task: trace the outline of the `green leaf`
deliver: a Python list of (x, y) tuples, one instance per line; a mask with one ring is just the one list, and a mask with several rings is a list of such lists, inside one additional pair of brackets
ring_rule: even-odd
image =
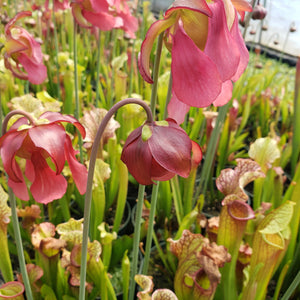
[(57, 299), (54, 292), (51, 287), (45, 284), (44, 284), (41, 289), (41, 294), (44, 300), (55, 300)]
[(290, 222), (293, 215), (293, 208), (295, 204), (293, 202), (287, 201), (284, 205), (280, 206), (277, 210), (273, 211), (274, 213), (269, 215), (269, 218), (267, 215), (268, 221), (265, 227), (259, 230), (260, 233), (265, 234), (272, 234), (279, 233), (285, 230), (288, 226)]

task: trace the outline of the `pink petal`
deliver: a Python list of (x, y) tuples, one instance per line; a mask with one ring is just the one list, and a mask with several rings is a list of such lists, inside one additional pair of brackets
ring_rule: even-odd
[(229, 102), (230, 101), (232, 96), (232, 92), (233, 86), (231, 80), (227, 80), (229, 81), (225, 81), (222, 85), (222, 89), (221, 92), (213, 103), (214, 106), (222, 106)]
[(29, 135), (36, 148), (42, 149), (46, 151), (56, 165), (56, 172), (57, 174), (61, 173), (65, 163), (64, 148), (66, 137), (66, 133), (63, 127), (57, 124), (53, 123), (52, 124), (42, 125), (34, 127), (29, 129)]
[(67, 183), (64, 177), (60, 174), (56, 175), (54, 171), (50, 168), (45, 160), (39, 152), (33, 152), (31, 160), (35, 170), (35, 179), (30, 188), (33, 197), (37, 202), (45, 204), (51, 202), (56, 199), (60, 199), (65, 193), (67, 188)]
[(50, 112), (50, 111), (42, 114), (39, 118), (40, 119), (46, 119), (50, 121), (50, 122), (57, 123), (66, 122), (71, 124), (75, 126), (79, 131), (83, 138), (85, 138), (85, 134), (86, 134), (84, 126), (74, 117), (70, 115), (62, 115), (61, 113), (57, 112)]
[(20, 19), (27, 16), (31, 16), (33, 14), (29, 11), (22, 11), (18, 13), (17, 13), (14, 18), (11, 19), (5, 26), (5, 35), (11, 37), (11, 31), (10, 33), (11, 27), (13, 27), (16, 22)]
[(168, 117), (173, 119), (178, 123), (176, 124), (181, 124), (184, 122), (186, 114), (189, 110), (190, 108), (191, 107), (186, 104), (178, 100), (175, 93), (173, 91), (172, 96), (172, 97), (167, 107), (168, 113)]
[(107, 31), (111, 30), (116, 27), (120, 27), (123, 23), (123, 21), (120, 25), (120, 18), (115, 17), (109, 13), (101, 12), (96, 13), (85, 10), (83, 10), (82, 13), (83, 17), (89, 22), (93, 25), (97, 27), (101, 30), (103, 31)]
[(32, 160), (26, 160), (25, 175), (27, 179), (31, 182), (33, 182), (35, 179), (35, 172), (34, 167), (31, 161)]
[(136, 139), (132, 139), (131, 136), (136, 136), (136, 131), (141, 131), (142, 127), (139, 127), (138, 130), (134, 130), (129, 136), (130, 143), (125, 142), (121, 156), (121, 160), (127, 165), (128, 169), (131, 174), (140, 184), (147, 185), (153, 184), (151, 177), (151, 168), (152, 156), (150, 150), (148, 146), (148, 142), (144, 142), (139, 134)]
[(180, 129), (178, 129), (173, 126), (161, 126), (153, 125), (153, 131), (152, 136), (149, 138), (148, 142), (151, 153), (156, 162), (161, 166), (170, 172), (175, 173), (183, 177), (188, 177), (191, 169), (191, 152), (192, 146), (191, 141), (187, 134)]
[(18, 65), (12, 64), (11, 63), (10, 57), (6, 54), (8, 53), (4, 53), (4, 64), (6, 68), (12, 72), (14, 76), (20, 79), (24, 80), (28, 80), (28, 74), (27, 74), (20, 69), (18, 63), (16, 64)]
[(135, 38), (135, 34), (133, 34), (137, 31), (138, 27), (138, 20), (133, 16), (129, 13), (120, 12), (118, 15), (123, 21), (123, 25), (121, 27), (124, 31), (128, 33), (131, 38)]
[(75, 3), (71, 3), (72, 11), (73, 16), (77, 23), (82, 27), (87, 28), (91, 28), (92, 26), (91, 24), (87, 22), (87, 21), (84, 17), (82, 12), (83, 8), (82, 5)]
[(237, 44), (239, 48), (240, 54), (240, 59), (238, 67), (236, 72), (232, 79), (234, 81), (238, 80), (246, 68), (248, 64), (249, 58), (249, 53), (246, 47), (245, 43), (238, 26), (238, 20), (237, 13), (232, 27), (230, 32), (233, 38)]
[(246, 11), (250, 12), (251, 10), (252, 12), (252, 7), (250, 3), (246, 0), (231, 0), (231, 1), (235, 8), (238, 12), (240, 14), (242, 22), (244, 20), (245, 12)]
[(22, 131), (10, 131), (8, 132), (0, 138), (0, 150), (3, 166), (10, 179), (15, 182), (23, 182), (23, 176), (20, 171), (20, 169), (15, 159), (17, 151), (21, 148), (22, 144), (25, 139), (27, 135), (27, 129)]
[(222, 83), (216, 66), (212, 60), (197, 47), (194, 43), (185, 33), (181, 26), (179, 26), (173, 38), (172, 57), (172, 62), (171, 66), (173, 79), (173, 83), (172, 87), (174, 92), (179, 100), (190, 106), (197, 107), (207, 107), (214, 101), (220, 92)]
[(27, 186), (20, 168), (14, 159), (13, 163), (14, 167), (13, 167), (17, 175), (20, 180), (21, 181), (17, 182), (13, 181), (9, 176), (8, 182), (8, 185), (12, 190), (16, 196), (22, 200), (28, 201), (29, 200), (29, 196)]
[(47, 77), (47, 70), (46, 66), (42, 63), (37, 63), (25, 54), (21, 53), (18, 57), (19, 62), (22, 64), (24, 68), (28, 75), (28, 79), (31, 83), (36, 84), (40, 84), (44, 82)]
[(191, 140), (192, 144), (192, 167), (195, 168), (199, 165), (201, 161), (203, 156), (202, 151), (200, 147), (196, 142), (192, 141)]
[(172, 14), (174, 10), (183, 9), (192, 10), (208, 16), (211, 16), (212, 14), (210, 9), (208, 5), (205, 0), (175, 0), (170, 8), (166, 11), (166, 15)]
[(11, 54), (15, 53), (28, 49), (28, 46), (21, 42), (14, 39), (9, 39), (5, 44), (5, 50), (8, 56), (11, 56)]
[(174, 24), (176, 20), (176, 15), (174, 15), (174, 17), (170, 15), (170, 17), (163, 20), (159, 20), (155, 22), (151, 25), (141, 46), (141, 51), (139, 54), (138, 64), (139, 66), (139, 70), (144, 80), (149, 83), (153, 83), (150, 72), (150, 56), (154, 42), (158, 35)]
[(84, 165), (77, 161), (76, 156), (76, 151), (73, 149), (71, 140), (69, 136), (67, 136), (66, 139), (64, 148), (65, 156), (68, 162), (71, 171), (73, 176), (74, 181), (77, 187), (79, 192), (82, 196), (86, 191), (87, 179), (88, 173), (86, 168)]
[(219, 0), (209, 5), (213, 13), (213, 17), (209, 21), (209, 26), (208, 37), (204, 52), (214, 61), (217, 67), (221, 77), (222, 81), (230, 80), (235, 74), (237, 70), (239, 64), (240, 58), (240, 53), (239, 48), (228, 29), (224, 6), (222, 1)]
[(154, 180), (161, 181), (165, 181), (169, 180), (175, 176), (176, 174), (165, 169), (153, 159), (152, 158), (151, 171), (151, 179)]
[(92, 11), (94, 11), (96, 13), (103, 11), (108, 12), (109, 10), (109, 5), (106, 0), (90, 0), (91, 5), (92, 9)]

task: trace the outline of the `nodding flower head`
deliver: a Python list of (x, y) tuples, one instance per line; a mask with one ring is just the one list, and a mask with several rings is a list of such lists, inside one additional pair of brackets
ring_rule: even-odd
[(43, 62), (43, 56), (40, 45), (28, 31), (23, 28), (14, 24), (20, 19), (27, 16), (32, 16), (30, 11), (21, 11), (5, 25), (5, 33), (6, 41), (4, 45), (5, 51), (4, 55), (4, 59), (5, 67), (11, 71), (15, 77), (26, 80), (34, 84), (40, 84), (46, 80), (47, 76), (47, 69)]
[[(23, 117), (17, 120), (5, 134), (0, 139), (0, 153), (5, 171), (8, 175), (8, 184), (12, 189), (16, 196), (23, 200), (29, 200), (29, 194), (26, 186), (30, 184), (30, 190), (33, 197), (37, 202), (46, 204), (60, 198), (65, 194), (67, 187), (67, 181), (61, 173), (67, 160), (75, 183), (80, 193), (84, 194), (86, 189), (87, 175), (87, 171), (85, 166), (78, 162), (75, 156), (77, 153), (73, 148), (70, 136), (66, 132), (62, 122), (70, 123), (77, 127), (80, 133), (85, 137), (85, 132), (84, 128), (74, 117), (54, 112), (44, 112), (34, 124), (28, 124), (27, 118)], [(22, 159), (25, 160), (25, 164), (20, 163)]]

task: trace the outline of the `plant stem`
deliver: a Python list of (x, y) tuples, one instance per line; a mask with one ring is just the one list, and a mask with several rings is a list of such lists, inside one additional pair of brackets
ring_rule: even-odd
[(107, 113), (103, 119), (99, 127), (96, 135), (94, 141), (91, 152), (88, 174), (86, 194), (85, 195), (84, 219), (83, 228), (82, 253), (81, 260), (80, 281), (79, 296), (79, 300), (85, 300), (85, 291), (86, 271), (88, 238), (89, 233), (90, 217), (91, 207), (92, 193), (93, 179), (98, 149), (100, 144), (102, 135), (110, 118), (112, 117), (119, 108), (127, 104), (132, 103), (138, 104), (144, 108), (147, 114), (147, 122), (153, 122), (152, 114), (150, 109), (144, 101), (137, 99), (132, 98), (128, 98), (120, 101), (113, 106)]
[(207, 149), (203, 166), (201, 173), (200, 181), (198, 186), (196, 190), (195, 199), (198, 199), (200, 193), (205, 194), (206, 192), (208, 183), (210, 176), (212, 170), (211, 170), (217, 148), (219, 138), (222, 126), (225, 120), (229, 105), (229, 103), (227, 103), (227, 104), (221, 107), (220, 106), (218, 117), (217, 117), (215, 126), (211, 135), (211, 137), (208, 143)]
[(142, 213), (144, 198), (145, 186), (140, 184), (139, 187), (138, 195), (138, 199), (136, 209), (135, 222), (134, 226), (135, 228), (134, 232), (133, 247), (133, 253), (132, 264), (130, 280), (129, 295), (129, 300), (133, 300), (134, 298), (135, 292), (135, 288), (136, 284), (134, 278), (135, 274), (137, 274), (138, 266), (139, 243), (140, 241), (140, 227), (141, 223)]
[[(73, 49), (74, 69), (74, 75), (75, 95), (75, 107), (74, 116), (77, 120), (79, 119), (80, 111), (79, 99), (78, 90), (78, 79), (77, 60), (77, 24), (75, 20), (74, 19), (73, 28)], [(80, 153), (80, 162), (84, 162), (83, 161), (82, 140), (81, 135), (78, 135), (78, 141)]]
[(158, 184), (154, 185), (153, 184), (151, 200), (151, 205), (149, 219), (149, 224), (147, 234), (146, 242), (146, 246), (144, 260), (142, 273), (147, 275), (148, 269), (150, 256), (152, 241), (154, 223), (154, 219), (156, 210), (157, 197), (159, 188), (159, 182), (156, 183)]
[(101, 50), (101, 32), (103, 32), (99, 29), (98, 37), (98, 41), (97, 46), (98, 47), (97, 51), (97, 62), (96, 79), (96, 93), (95, 106), (98, 107), (98, 103), (100, 91), (100, 87), (102, 90), (100, 79), (99, 81), (100, 68)]
[(53, 0), (52, 5), (53, 5), (52, 10), (52, 18), (54, 29), (53, 27), (54, 33), (55, 51), (55, 62), (56, 68), (57, 86), (57, 97), (60, 101), (61, 100), (60, 93), (60, 86), (59, 69), (58, 54), (59, 50), (58, 43), (57, 33), (56, 24), (55, 14), (54, 5), (54, 0)]
[(164, 32), (163, 32), (159, 35), (157, 43), (155, 59), (154, 63), (153, 74), (153, 81), (151, 98), (150, 107), (153, 114), (155, 113), (156, 105), (157, 92), (158, 80), (159, 67), (161, 55), (163, 38)]
[(23, 282), (24, 283), (26, 296), (28, 300), (33, 300), (32, 292), (29, 279), (28, 273), (27, 273), (25, 260), (21, 236), (18, 219), (16, 207), (16, 201), (15, 196), (12, 191), (11, 188), (8, 188), (10, 203), (12, 215), (12, 220), (15, 237), (15, 239), (17, 250), (18, 258), (22, 276)]

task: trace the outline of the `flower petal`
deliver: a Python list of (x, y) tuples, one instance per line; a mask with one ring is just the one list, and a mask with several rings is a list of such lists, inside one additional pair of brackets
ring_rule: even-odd
[(21, 181), (17, 182), (13, 181), (9, 176), (8, 182), (8, 186), (12, 189), (14, 194), (19, 198), (22, 200), (27, 201), (29, 200), (29, 196), (27, 186), (20, 168), (14, 160), (13, 164), (15, 164), (15, 165), (14, 169), (17, 170), (17, 174)]
[(81, 195), (85, 193), (86, 189), (87, 181), (87, 177), (88, 173), (86, 168), (82, 163), (78, 162), (75, 156), (77, 152), (73, 149), (71, 140), (69, 136), (66, 136), (66, 138), (64, 148), (65, 152), (65, 156), (67, 160), (71, 171), (73, 176), (74, 181), (77, 187), (79, 192)]
[(191, 152), (192, 146), (191, 141), (187, 134), (180, 129), (176, 129), (175, 127), (167, 126), (161, 126), (153, 125), (153, 133), (151, 137), (148, 141), (149, 147), (153, 157), (160, 166), (173, 173), (175, 173), (183, 177), (188, 177), (191, 169)]
[(222, 85), (221, 93), (218, 96), (213, 103), (214, 106), (222, 106), (229, 102), (232, 96), (232, 92), (233, 86), (231, 80), (226, 80)]
[(145, 81), (149, 83), (153, 83), (150, 72), (150, 56), (154, 42), (158, 35), (174, 24), (176, 20), (176, 15), (175, 14), (169, 17), (162, 20), (159, 20), (153, 23), (150, 27), (146, 34), (145, 38), (141, 46), (141, 51), (139, 54), (138, 63), (140, 72)]
[(29, 135), (31, 139), (35, 146), (35, 147), (43, 149), (46, 151), (56, 165), (56, 172), (57, 174), (61, 173), (65, 163), (64, 148), (63, 146), (65, 142), (66, 137), (66, 133), (63, 127), (57, 124), (53, 123), (52, 124), (42, 125), (34, 127), (29, 129)]
[(27, 16), (31, 16), (33, 14), (29, 11), (22, 11), (18, 13), (17, 13), (14, 18), (13, 18), (6, 24), (5, 29), (5, 34), (7, 37), (11, 37), (11, 27), (13, 27), (16, 22), (20, 19)]
[(249, 53), (246, 47), (245, 43), (238, 26), (238, 18), (237, 13), (232, 27), (230, 31), (231, 34), (233, 38), (237, 44), (239, 48), (240, 54), (240, 59), (239, 64), (237, 70), (235, 74), (230, 80), (234, 81), (238, 80), (246, 68), (248, 64), (249, 58)]
[(47, 77), (47, 70), (46, 66), (42, 63), (37, 63), (32, 59), (22, 52), (18, 57), (19, 62), (23, 65), (24, 68), (28, 75), (28, 79), (31, 83), (36, 84), (40, 84), (44, 82)]
[(101, 30), (104, 31), (108, 31), (114, 29), (112, 28), (121, 27), (123, 24), (121, 18), (116, 17), (108, 13), (102, 12), (95, 13), (90, 11), (83, 10), (82, 14), (85, 19), (93, 25), (97, 27)]
[(172, 97), (167, 107), (168, 115), (168, 117), (173, 119), (178, 123), (176, 124), (181, 124), (184, 122), (186, 114), (189, 110), (190, 108), (191, 107), (186, 104), (178, 100), (175, 93), (173, 91), (172, 93)]
[(237, 70), (239, 64), (240, 58), (240, 53), (239, 48), (237, 44), (230, 33), (228, 29), (225, 12), (224, 6), (223, 2), (218, 0), (209, 6), (213, 12), (213, 17), (209, 21), (209, 30), (208, 37), (206, 45), (204, 52), (214, 61), (217, 67), (221, 77), (222, 81), (230, 80), (235, 74)]
[(222, 83), (217, 67), (211, 59), (197, 47), (191, 39), (185, 33), (181, 26), (179, 26), (173, 38), (172, 57), (172, 62), (171, 66), (173, 79), (173, 90), (179, 100), (190, 106), (197, 107), (207, 107), (214, 101), (220, 92)]
[(20, 171), (20, 169), (15, 159), (16, 152), (21, 148), (22, 144), (25, 139), (27, 135), (27, 129), (22, 131), (10, 131), (8, 132), (0, 138), (0, 150), (3, 166), (10, 179), (15, 182), (23, 182), (23, 177)]
[[(139, 127), (138, 130), (134, 130), (129, 136), (128, 139), (131, 143), (126, 143), (123, 149), (121, 156), (121, 160), (127, 165), (128, 169), (131, 174), (140, 184), (147, 185), (153, 184), (151, 177), (151, 169), (152, 155), (148, 146), (148, 142), (143, 142), (141, 135), (137, 136), (137, 132), (141, 132), (142, 127)], [(137, 138), (133, 140), (130, 135)]]
[(87, 22), (87, 21), (84, 17), (82, 13), (82, 9), (83, 9), (81, 5), (77, 3), (73, 2), (72, 4), (71, 2), (72, 12), (73, 16), (77, 23), (82, 27), (87, 28), (91, 28), (92, 26), (91, 24)]
[(35, 170), (35, 179), (30, 188), (33, 197), (37, 202), (45, 204), (51, 202), (56, 199), (60, 199), (65, 193), (67, 188), (67, 183), (64, 177), (60, 174), (56, 175), (54, 171), (50, 168), (45, 160), (39, 152), (33, 152), (31, 160)]
[(83, 138), (85, 138), (85, 129), (84, 127), (77, 119), (70, 115), (62, 115), (61, 113), (57, 112), (51, 112), (49, 111), (44, 113), (38, 118), (41, 119), (46, 119), (50, 121), (52, 123), (56, 123), (67, 122), (75, 126), (79, 131)]

